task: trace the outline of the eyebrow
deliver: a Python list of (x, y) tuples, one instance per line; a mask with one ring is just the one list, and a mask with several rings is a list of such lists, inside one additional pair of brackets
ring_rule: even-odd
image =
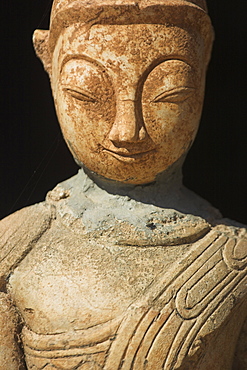
[[(65, 57), (62, 61), (59, 73), (61, 73), (63, 69), (65, 64), (69, 62), (71, 60), (79, 60), (86, 61), (101, 69), (102, 71), (106, 69), (105, 66), (98, 61), (84, 54), (79, 54), (81, 55), (75, 54), (70, 54)], [(194, 65), (180, 56), (176, 55), (173, 56), (168, 56), (170, 57), (164, 56), (159, 58), (152, 63), (151, 64), (147, 69), (151, 67), (151, 71), (154, 67), (154, 66), (162, 63), (166, 61), (175, 60), (183, 62), (189, 66), (193, 69), (194, 69)]]
[(159, 64), (169, 61), (177, 61), (182, 62), (187, 65), (193, 69), (194, 69), (194, 67), (192, 63), (186, 59), (182, 57), (175, 54), (170, 56), (164, 57), (166, 58), (162, 60)]
[(143, 71), (142, 76), (145, 79), (152, 71), (154, 69), (159, 65), (168, 61), (178, 61), (182, 62), (188, 66), (193, 70), (195, 70), (194, 65), (193, 67), (192, 63), (188, 62), (189, 61), (182, 58), (177, 55), (172, 55), (168, 57), (167, 56), (163, 56), (155, 60)]
[(67, 63), (71, 60), (79, 60), (86, 61), (101, 69), (101, 70), (105, 70), (105, 67), (101, 63), (94, 59), (86, 55), (82, 54), (79, 55), (75, 54), (72, 54), (68, 55), (63, 59), (61, 65), (60, 70), (59, 72), (61, 73), (66, 63)]

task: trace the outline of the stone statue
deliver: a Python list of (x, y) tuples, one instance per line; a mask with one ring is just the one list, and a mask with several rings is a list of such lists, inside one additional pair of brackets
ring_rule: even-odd
[(247, 369), (246, 319), (247, 313), (247, 232), (244, 226), (223, 218), (209, 203), (182, 186), (181, 166), (196, 134), (203, 104), (205, 77), (213, 39), (213, 31), (204, 0), (54, 0), (49, 31), (35, 31), (33, 44), (50, 77), (58, 117), (64, 137), (75, 159), (81, 168), (76, 176), (60, 184), (48, 194), (45, 202), (20, 210), (1, 221), (0, 256), (0, 366), (1, 370), (36, 369), (173, 370), (214, 370)]

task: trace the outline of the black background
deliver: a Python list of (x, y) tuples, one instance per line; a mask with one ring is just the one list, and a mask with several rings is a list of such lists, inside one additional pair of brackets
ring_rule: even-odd
[[(1, 89), (0, 182), (0, 218), (18, 209), (44, 199), (46, 192), (54, 187), (59, 182), (77, 173), (77, 167), (62, 139), (54, 110), (48, 79), (39, 60), (35, 56), (31, 40), (33, 31), (37, 28), (48, 29), (51, 0), (2, 0), (0, 6), (1, 22), (1, 74), (0, 79)], [(240, 0), (223, 2), (212, 0), (208, 2), (209, 12), (215, 28), (216, 36), (211, 64), (209, 68), (204, 109), (200, 128), (197, 139), (188, 156), (184, 169), (184, 181), (187, 186), (208, 200), (222, 211), (223, 215), (247, 224), (246, 194), (247, 184), (246, 158), (247, 140), (246, 118), (247, 114), (246, 94), (247, 82), (246, 74), (247, 25), (247, 1)]]

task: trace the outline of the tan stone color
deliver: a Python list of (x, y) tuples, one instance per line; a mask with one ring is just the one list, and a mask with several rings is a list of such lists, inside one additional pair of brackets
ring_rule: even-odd
[[(15, 236), (10, 239), (2, 229), (1, 245), (5, 244), (6, 251), (2, 256), (3, 276), (12, 271), (6, 290), (18, 308), (20, 318), (23, 323), (22, 338), (27, 366), (31, 369), (53, 368), (62, 369), (201, 369), (231, 369), (237, 340), (246, 315), (246, 259), (247, 234), (245, 229), (220, 225), (213, 228), (196, 242), (166, 247), (162, 246), (144, 247), (116, 244), (116, 235), (93, 239), (86, 236), (80, 221), (61, 214), (60, 207), (65, 208), (64, 200), (49, 201), (52, 206), (42, 204), (22, 210), (6, 219), (5, 228), (8, 221), (17, 228)], [(7, 355), (17, 352), (16, 361), (20, 358), (15, 346), (15, 339), (6, 335), (1, 341), (8, 349)], [(38, 214), (40, 227), (36, 237), (29, 233)], [(21, 237), (19, 230), (27, 235), (25, 241), (26, 257), (23, 250), (19, 250)], [(241, 353), (236, 360), (244, 364), (236, 369), (245, 369), (244, 357), (246, 353)], [(4, 356), (2, 369), (10, 368), (10, 357)], [(67, 227), (76, 222), (76, 231)], [(54, 206), (58, 201), (58, 210), (54, 213)], [(7, 254), (9, 242), (12, 248)]]
[(247, 231), (244, 226), (223, 218), (209, 203), (182, 186), (181, 166), (197, 132), (202, 108), (206, 71), (214, 35), (204, 0), (139, 0), (54, 0), (49, 31), (36, 31), (34, 37), (35, 48), (50, 76), (56, 109), (65, 140), (77, 162), (83, 167), (76, 176), (60, 184), (47, 194), (45, 202), (20, 210), (0, 222), (0, 370), (30, 369), (35, 370), (142, 370), (247, 370)]

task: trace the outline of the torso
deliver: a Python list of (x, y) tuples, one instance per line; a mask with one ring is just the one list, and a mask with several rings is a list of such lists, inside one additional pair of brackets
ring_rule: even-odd
[[(143, 310), (147, 306), (147, 302), (142, 303), (142, 298), (151, 293), (160, 280), (165, 287), (167, 275), (167, 295), (171, 294), (171, 299), (162, 303), (160, 308), (150, 300), (151, 311), (144, 314), (152, 318), (149, 324), (160, 316), (162, 323), (167, 315), (175, 315), (173, 319), (173, 326), (180, 326), (184, 319), (177, 321), (176, 306), (176, 296), (182, 283), (176, 282), (175, 275), (183, 273), (183, 261), (194, 247), (194, 243), (168, 247), (160, 246), (149, 247), (119, 246), (109, 239), (82, 239), (76, 234), (69, 230), (59, 221), (55, 221), (51, 229), (44, 234), (37, 244), (14, 271), (9, 280), (9, 290), (23, 318), (25, 325), (23, 332), (23, 340), (28, 368), (42, 369), (46, 361), (52, 366), (58, 369), (90, 369), (103, 369), (107, 354), (117, 333), (121, 337), (121, 329), (124, 322), (129, 320), (128, 312), (135, 306), (137, 310)], [(172, 365), (172, 360), (165, 365), (159, 365), (158, 369), (181, 369)], [(106, 369), (115, 370), (121, 367), (112, 367), (107, 365)], [(165, 330), (169, 332), (169, 323), (162, 324), (168, 325)], [(133, 369), (141, 370), (140, 364)], [(176, 270), (174, 268), (174, 262), (178, 262)], [(154, 357), (150, 356), (150, 367)], [(203, 366), (199, 365), (198, 369), (203, 370)], [(171, 352), (168, 357), (174, 358)], [(200, 258), (200, 254), (193, 259)], [(196, 362), (200, 362), (196, 355)], [(174, 342), (173, 335), (170, 340)], [(215, 366), (216, 370), (222, 369)], [(242, 307), (242, 300), (239, 304)]]
[[(28, 326), (36, 333), (60, 333), (70, 330), (79, 330), (103, 323), (123, 314), (128, 306), (141, 295), (159, 274), (189, 249), (189, 245), (183, 245), (179, 247), (170, 247), (169, 254), (167, 248), (159, 247), (144, 248), (129, 246), (118, 246), (110, 242), (98, 240), (82, 240), (61, 225), (56, 225), (44, 236), (13, 273), (9, 281), (11, 292)], [(53, 232), (58, 229), (58, 233)]]
[[(19, 311), (23, 325), (22, 338), (27, 368), (34, 370), (49, 369), (112, 370), (176, 370), (190, 370), (193, 363), (193, 370), (230, 370), (237, 339), (246, 314), (247, 295), (246, 286), (247, 264), (246, 257), (247, 243), (246, 230), (225, 226), (213, 228), (203, 218), (151, 205), (144, 205), (124, 197), (114, 197), (98, 189), (94, 197), (94, 185), (86, 183), (82, 194), (73, 193), (69, 180), (68, 184), (55, 188), (48, 197), (48, 202), (25, 209), (9, 219), (4, 228), (3, 246), (2, 275), (3, 281), (9, 275), (7, 289)], [(80, 177), (75, 177), (75, 181), (82, 183)], [(10, 227), (15, 226), (12, 238)]]

